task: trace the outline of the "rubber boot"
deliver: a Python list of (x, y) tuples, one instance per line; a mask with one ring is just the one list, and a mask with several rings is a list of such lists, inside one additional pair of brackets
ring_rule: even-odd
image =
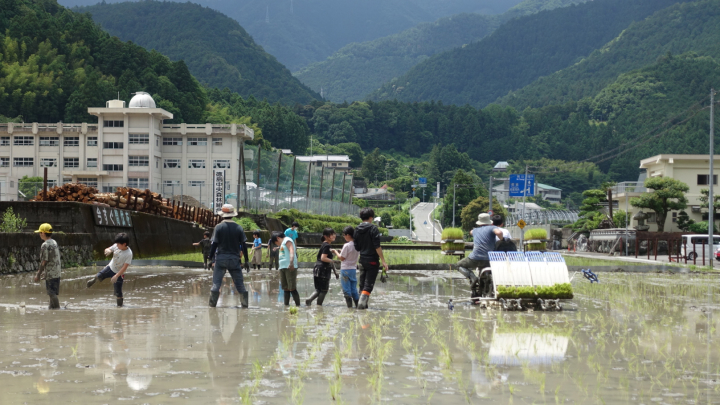
[(242, 308), (248, 308), (249, 306), (249, 293), (247, 292), (243, 292), (241, 295), (241, 304)]
[(358, 300), (355, 300), (353, 297), (352, 301), (353, 299), (354, 307), (357, 308), (358, 308)]
[(210, 307), (216, 307), (218, 302), (220, 293), (211, 291), (210, 293), (209, 304)]
[(319, 292), (316, 290), (310, 297), (305, 300), (306, 306), (310, 306), (315, 299), (319, 296)]
[(292, 296), (296, 306), (299, 307), (300, 305), (300, 297), (298, 292), (296, 291), (292, 291), (290, 292)]
[(476, 284), (478, 280), (477, 276), (474, 273), (474, 272), (463, 267), (458, 267), (458, 271), (462, 274), (468, 279), (471, 286)]
[(284, 294), (284, 304), (285, 306), (289, 306), (290, 302), (291, 293), (289, 291), (285, 291)]
[(49, 305), (49, 309), (60, 309), (60, 305), (59, 300), (57, 295), (50, 295), (49, 298), (50, 302)]
[(317, 305), (322, 306), (323, 303), (327, 292), (320, 292), (318, 296), (317, 303)]
[(97, 276), (94, 276), (93, 278), (87, 281), (87, 288), (89, 288), (93, 285), (99, 280)]
[(117, 307), (123, 307), (123, 298), (117, 298)]
[(346, 303), (348, 308), (352, 308), (353, 306), (353, 301), (352, 297), (348, 296), (345, 296)]
[(369, 295), (363, 294), (361, 294), (357, 308), (359, 310), (363, 310), (368, 308), (368, 305)]

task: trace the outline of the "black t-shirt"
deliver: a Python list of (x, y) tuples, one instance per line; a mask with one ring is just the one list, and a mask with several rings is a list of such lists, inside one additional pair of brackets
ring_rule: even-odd
[(319, 268), (317, 274), (313, 274), (317, 277), (322, 278), (331, 278), (331, 270), (332, 272), (331, 263), (321, 261), (322, 255), (326, 254), (328, 258), (332, 259), (333, 255), (331, 251), (331, 246), (328, 242), (323, 242), (318, 252), (316, 259), (316, 268), (320, 267)]

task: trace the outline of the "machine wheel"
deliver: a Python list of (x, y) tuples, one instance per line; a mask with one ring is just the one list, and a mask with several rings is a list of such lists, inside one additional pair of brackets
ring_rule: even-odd
[(687, 260), (695, 260), (697, 257), (698, 256), (696, 252), (690, 252), (687, 256)]
[(545, 301), (541, 298), (538, 298), (537, 305), (538, 303), (538, 308), (539, 308), (544, 311), (548, 309), (547, 308)]
[(498, 301), (501, 305), (504, 310), (509, 310), (506, 300), (504, 298), (500, 298)]

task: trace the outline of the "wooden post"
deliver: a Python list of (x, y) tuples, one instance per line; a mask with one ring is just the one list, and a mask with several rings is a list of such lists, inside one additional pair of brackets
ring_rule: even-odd
[(657, 261), (658, 247), (659, 242), (657, 238), (656, 238), (654, 242), (654, 260)]
[(247, 204), (247, 183), (245, 166), (244, 155), (244, 141), (242, 141), (240, 147), (240, 164), (242, 172), (242, 182), (244, 201), (244, 205), (246, 208)]
[(310, 193), (311, 180), (312, 172), (312, 162), (309, 162), (308, 168), (309, 166), (308, 174), (307, 185), (306, 206), (306, 211), (310, 210), (309, 209)]
[(341, 199), (340, 202), (343, 203), (344, 203), (345, 187), (346, 179), (347, 175), (347, 171), (344, 171), (343, 178), (343, 182)]
[(703, 240), (702, 247), (702, 265), (705, 266), (705, 244)]
[(697, 242), (693, 241), (693, 265), (695, 265), (697, 264), (696, 261), (697, 256), (696, 251), (696, 243)]
[(275, 194), (276, 192), (274, 207), (277, 212), (278, 200), (279, 186), (281, 170), (281, 165), (283, 153), (282, 154), (282, 150), (279, 154), (278, 167), (277, 172), (276, 185)]
[(325, 166), (322, 166), (321, 171), (321, 176), (319, 194), (319, 200), (322, 201), (323, 186), (324, 180), (324, 172)]
[(687, 264), (687, 240), (683, 238), (683, 243), (685, 255), (684, 260), (685, 258), (685, 264)]
[(43, 201), (47, 201), (47, 171), (48, 173), (47, 167), (44, 168), (43, 185), (43, 193), (42, 195)]
[(295, 207), (294, 206), (294, 190), (295, 176), (296, 162), (297, 160), (294, 156), (293, 159), (292, 175), (291, 182), (291, 208)]
[(638, 258), (639, 246), (639, 238), (636, 232), (635, 254), (635, 257)]
[(334, 184), (336, 172), (336, 169), (333, 169), (333, 173), (331, 182), (331, 186), (330, 205), (330, 214), (331, 216), (334, 215), (334, 212), (333, 208), (334, 204), (333, 205), (334, 195)]

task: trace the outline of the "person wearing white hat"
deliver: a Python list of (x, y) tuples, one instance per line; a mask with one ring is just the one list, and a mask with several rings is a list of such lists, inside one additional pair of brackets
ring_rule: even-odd
[(219, 297), (222, 284), (226, 271), (230, 273), (232, 279), (241, 298), (241, 304), (243, 308), (248, 308), (248, 293), (244, 285), (240, 256), (241, 249), (245, 260), (245, 265), (249, 270), (248, 254), (246, 244), (246, 236), (243, 228), (231, 219), (237, 215), (237, 211), (231, 204), (224, 204), (221, 209), (222, 222), (215, 227), (213, 235), (210, 256), (210, 261), (214, 263), (213, 280), (209, 301), (210, 307), (216, 307)]
[(478, 268), (482, 271), (483, 268), (490, 267), (489, 257), (488, 253), (495, 250), (496, 237), (503, 238), (503, 234), (500, 228), (494, 225), (490, 215), (486, 213), (482, 213), (478, 215), (478, 219), (476, 223), (477, 227), (472, 230), (473, 241), (474, 245), (472, 253), (467, 257), (458, 262), (458, 271), (468, 279), (472, 290), (472, 297), (476, 297), (481, 295), (481, 290), (478, 282), (478, 278), (473, 271)]

